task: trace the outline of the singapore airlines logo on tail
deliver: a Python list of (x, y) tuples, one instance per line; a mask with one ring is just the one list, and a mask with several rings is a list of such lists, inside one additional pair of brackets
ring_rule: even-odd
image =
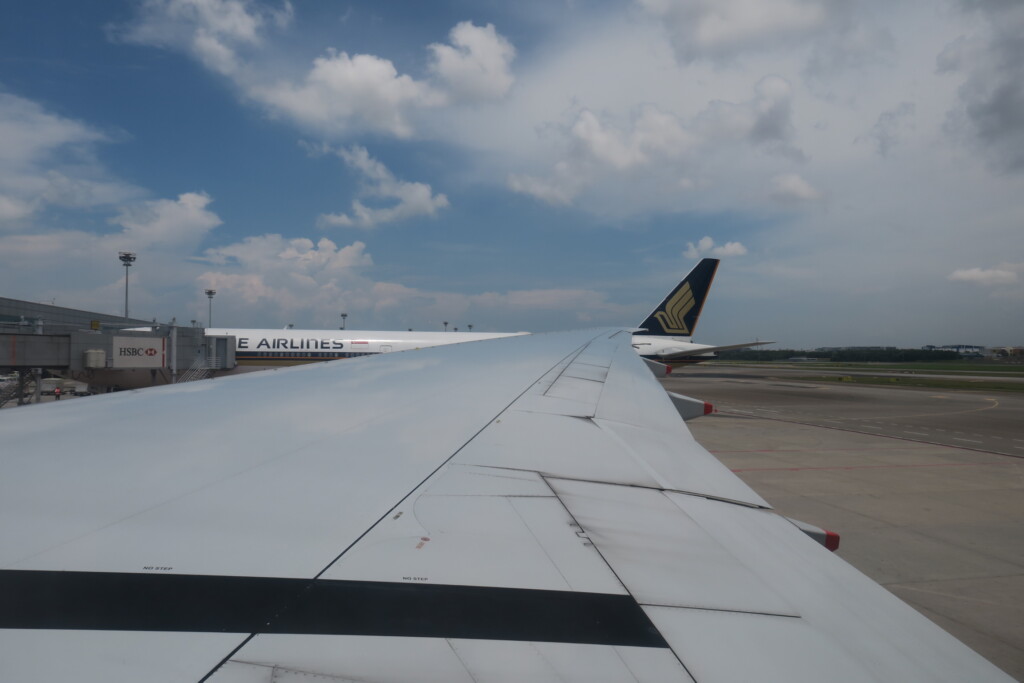
[(695, 300), (688, 282), (665, 304), (664, 310), (658, 311), (653, 315), (661, 325), (665, 333), (688, 335), (691, 333), (683, 320), (695, 304)]

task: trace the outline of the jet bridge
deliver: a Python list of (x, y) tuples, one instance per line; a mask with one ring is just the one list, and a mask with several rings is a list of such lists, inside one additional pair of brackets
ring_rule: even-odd
[(210, 370), (231, 369), (235, 366), (233, 338), (225, 336), (206, 338), (202, 327), (156, 323), (9, 299), (0, 298), (0, 371), (32, 372), (38, 376), (45, 370), (66, 378), (88, 383), (94, 391), (143, 387), (182, 381), (191, 370), (193, 379), (208, 376)]

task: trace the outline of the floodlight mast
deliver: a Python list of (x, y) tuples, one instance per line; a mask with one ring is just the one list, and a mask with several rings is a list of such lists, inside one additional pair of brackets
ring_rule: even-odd
[(208, 327), (213, 328), (212, 309), (212, 300), (215, 294), (216, 294), (216, 290), (212, 289), (206, 289), (205, 293), (209, 300), (208, 321)]
[(137, 258), (136, 253), (132, 252), (121, 251), (119, 254), (119, 258), (125, 268), (125, 293), (124, 316), (125, 320), (127, 320), (129, 315), (128, 300), (128, 277), (129, 269), (132, 264)]

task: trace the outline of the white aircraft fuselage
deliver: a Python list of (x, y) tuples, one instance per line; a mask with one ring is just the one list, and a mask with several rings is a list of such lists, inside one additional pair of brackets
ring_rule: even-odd
[(286, 329), (282, 330), (235, 328), (209, 328), (204, 331), (207, 336), (230, 336), (235, 338), (235, 357), (238, 367), (217, 374), (227, 374), (329, 360), (360, 357), (370, 355), (519, 335), (528, 333), (420, 332), (347, 330), (308, 330)]
[[(346, 330), (281, 330), (238, 328), (210, 328), (205, 331), (207, 336), (230, 336), (235, 338), (235, 357), (237, 365), (234, 369), (222, 371), (217, 374), (231, 374), (313, 362), (348, 358), (528, 334), (528, 332), (501, 333), (449, 332), (413, 332)], [(633, 346), (642, 357), (667, 364), (693, 363), (712, 359), (716, 351), (724, 347), (694, 343), (689, 338), (635, 334), (633, 338)]]

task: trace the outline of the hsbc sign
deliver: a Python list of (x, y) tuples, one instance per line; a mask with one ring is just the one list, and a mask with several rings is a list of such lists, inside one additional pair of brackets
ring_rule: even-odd
[(165, 367), (166, 351), (166, 338), (128, 337), (113, 337), (112, 368), (160, 368)]

